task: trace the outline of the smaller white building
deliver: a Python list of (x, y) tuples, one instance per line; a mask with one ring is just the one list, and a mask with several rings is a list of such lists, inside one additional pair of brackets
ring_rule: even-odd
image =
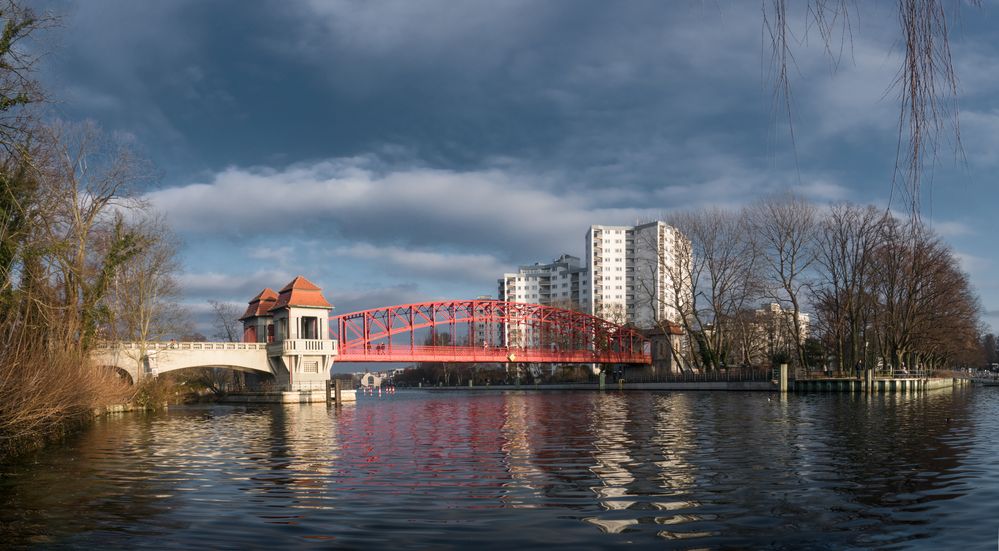
[[(578, 257), (563, 254), (551, 262), (520, 266), (517, 272), (505, 273), (498, 281), (498, 296), (501, 301), (539, 304), (567, 309), (580, 309), (580, 305), (589, 298), (589, 276)], [(535, 341), (530, 327), (524, 324), (512, 325), (502, 329), (503, 344), (511, 346), (529, 346)]]

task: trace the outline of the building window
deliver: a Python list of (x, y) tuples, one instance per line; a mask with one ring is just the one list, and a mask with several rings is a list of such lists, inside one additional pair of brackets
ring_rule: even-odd
[(305, 339), (318, 339), (318, 317), (302, 317), (300, 320), (300, 338)]

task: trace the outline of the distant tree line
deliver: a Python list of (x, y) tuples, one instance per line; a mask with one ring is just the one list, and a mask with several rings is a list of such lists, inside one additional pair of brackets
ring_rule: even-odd
[(664, 218), (686, 236), (671, 249), (663, 249), (658, 264), (643, 269), (661, 269), (667, 277), (669, 291), (658, 296), (649, 289), (635, 289), (646, 300), (664, 300), (681, 312), (678, 320), (659, 320), (663, 330), (669, 322), (680, 324), (685, 334), (672, 351), (684, 365), (708, 369), (739, 365), (781, 363), (846, 372), (861, 362), (870, 365), (940, 368), (983, 363), (979, 301), (953, 250), (933, 230), (918, 220), (902, 218), (877, 207), (843, 203), (820, 207), (793, 196), (768, 199), (735, 211), (711, 208), (674, 213)]

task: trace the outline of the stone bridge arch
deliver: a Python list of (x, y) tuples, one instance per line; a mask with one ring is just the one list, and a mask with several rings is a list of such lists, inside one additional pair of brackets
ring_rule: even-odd
[(142, 377), (153, 376), (176, 371), (198, 368), (222, 368), (248, 372), (265, 373), (273, 377), (279, 382), (288, 376), (282, 377), (283, 366), (279, 363), (275, 364), (268, 356), (266, 344), (255, 343), (171, 342), (167, 343), (118, 343), (99, 348), (92, 353), (92, 360), (95, 364), (123, 371), (134, 381)]
[(135, 380), (135, 376), (134, 375), (135, 369), (127, 369), (118, 365), (97, 362), (93, 365), (98, 369), (105, 370), (118, 376), (129, 384), (134, 384)]

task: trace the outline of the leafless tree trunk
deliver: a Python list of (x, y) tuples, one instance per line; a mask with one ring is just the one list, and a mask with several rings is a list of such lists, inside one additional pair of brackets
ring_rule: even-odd
[[(180, 296), (180, 290), (175, 278), (180, 269), (177, 258), (178, 248), (172, 234), (161, 219), (146, 217), (131, 226), (130, 231), (136, 236), (137, 250), (131, 258), (116, 269), (110, 281), (109, 291), (105, 303), (109, 315), (108, 332), (115, 340), (128, 341), (140, 345), (131, 352), (141, 375), (144, 359), (151, 353), (153, 344), (177, 334), (187, 327), (187, 313), (177, 302)], [(157, 354), (168, 354), (168, 351), (156, 351)]]
[(220, 340), (226, 342), (239, 342), (243, 333), (240, 329), (238, 319), (241, 314), (241, 309), (232, 303), (226, 303), (214, 300), (208, 300), (211, 309), (214, 329), (213, 339)]
[(867, 285), (870, 281), (877, 245), (886, 215), (872, 206), (863, 207), (851, 204), (839, 204), (832, 206), (822, 221), (817, 243), (817, 261), (818, 283), (814, 299), (820, 322), (824, 323), (827, 337), (836, 353), (838, 372), (847, 371), (863, 357), (867, 325), (871, 319), (872, 297)]
[(758, 202), (750, 208), (748, 217), (751, 234), (756, 241), (762, 269), (761, 276), (764, 283), (764, 293), (786, 310), (790, 311), (789, 329), (795, 340), (795, 356), (799, 366), (805, 366), (804, 349), (804, 325), (801, 314), (809, 282), (810, 270), (815, 260), (815, 247), (818, 220), (814, 206), (798, 197), (791, 196), (784, 198), (774, 198)]

